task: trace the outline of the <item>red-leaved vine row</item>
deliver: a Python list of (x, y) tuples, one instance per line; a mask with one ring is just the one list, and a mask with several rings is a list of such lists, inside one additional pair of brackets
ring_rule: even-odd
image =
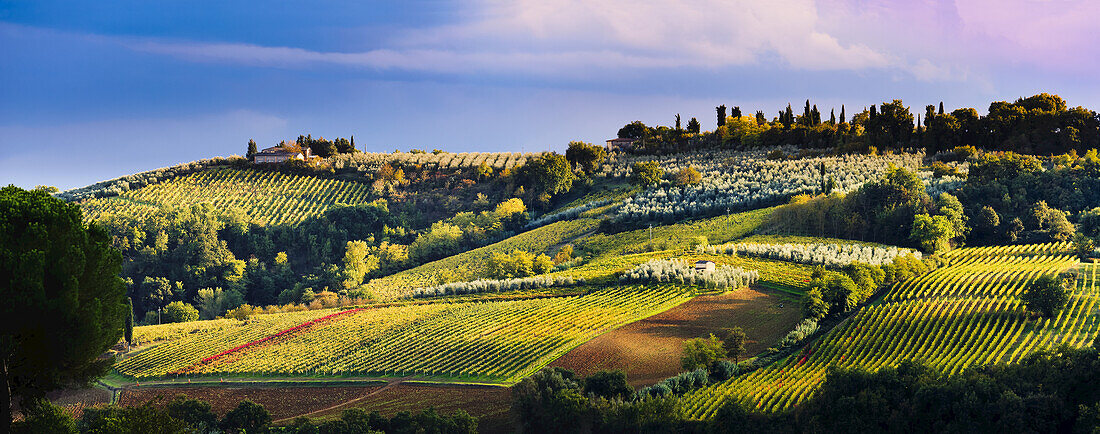
[(356, 308), (342, 311), (312, 320), (269, 336), (243, 344), (209, 357), (203, 359), (200, 363), (207, 363), (229, 354), (245, 349), (252, 346), (260, 344), (272, 339), (291, 333), (312, 325), (332, 319), (339, 316), (356, 312), (363, 310), (362, 308)]

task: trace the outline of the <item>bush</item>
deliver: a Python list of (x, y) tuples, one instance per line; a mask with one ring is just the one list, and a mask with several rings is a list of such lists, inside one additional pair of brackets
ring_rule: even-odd
[(677, 172), (674, 178), (674, 183), (679, 186), (698, 185), (702, 180), (702, 175), (695, 169), (689, 166), (684, 168)]
[(1030, 311), (1037, 313), (1043, 317), (1052, 317), (1065, 307), (1069, 300), (1070, 293), (1065, 280), (1059, 278), (1051, 275), (1043, 275), (1036, 279), (1025, 291), (1021, 298), (1024, 303)]
[(271, 417), (269, 412), (261, 405), (248, 400), (244, 400), (239, 403), (237, 407), (227, 413), (221, 422), (221, 427), (230, 432), (244, 432), (248, 433), (257, 432), (267, 427), (271, 422)]
[(613, 371), (599, 371), (589, 376), (584, 379), (584, 390), (585, 394), (598, 396), (608, 399), (627, 399), (634, 393), (634, 389), (628, 384), (626, 376), (624, 372), (620, 370)]
[(712, 334), (705, 338), (696, 338), (685, 341), (683, 345), (683, 351), (681, 359), (681, 364), (684, 370), (694, 370), (707, 367), (719, 360), (727, 357), (727, 352), (723, 345), (722, 341)]
[(199, 319), (199, 311), (189, 304), (184, 303), (180, 301), (175, 301), (170, 303), (165, 307), (164, 314), (164, 321), (174, 323), (195, 321)]
[(663, 172), (659, 165), (656, 161), (649, 161), (647, 162), (637, 162), (632, 165), (632, 170), (634, 182), (639, 185), (646, 186), (655, 185), (660, 182), (663, 175)]
[(77, 433), (76, 421), (62, 408), (46, 400), (39, 400), (29, 405), (24, 412), (24, 420), (14, 423), (12, 427), (12, 433), (18, 434), (25, 433), (29, 434), (46, 433)]

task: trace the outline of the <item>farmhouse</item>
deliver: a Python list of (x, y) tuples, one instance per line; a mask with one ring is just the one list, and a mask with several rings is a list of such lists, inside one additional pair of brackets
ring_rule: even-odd
[(606, 141), (606, 148), (608, 151), (621, 150), (627, 150), (632, 148), (636, 140), (628, 138), (614, 138)]
[(290, 159), (305, 160), (311, 157), (309, 149), (305, 149), (304, 153), (282, 147), (277, 147), (266, 148), (254, 155), (254, 163), (281, 163)]
[(713, 261), (700, 260), (695, 263), (695, 269), (698, 271), (711, 272), (715, 270), (716, 266)]

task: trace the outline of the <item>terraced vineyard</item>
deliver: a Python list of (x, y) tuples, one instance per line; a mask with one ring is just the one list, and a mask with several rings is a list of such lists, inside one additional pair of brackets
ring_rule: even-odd
[(86, 199), (79, 202), (86, 219), (93, 220), (106, 213), (124, 214), (128, 216), (141, 217), (154, 213), (162, 206), (188, 206), (201, 202), (210, 202), (219, 207), (237, 207), (243, 209), (254, 222), (271, 225), (300, 222), (307, 218), (321, 215), (325, 210), (338, 204), (356, 205), (368, 202), (370, 186), (363, 183), (318, 178), (312, 176), (290, 175), (277, 172), (229, 168), (217, 168), (174, 178), (163, 182), (123, 192), (119, 196)]
[(1056, 273), (1078, 265), (1076, 259), (1064, 252), (1065, 244), (994, 248), (961, 249), (950, 255), (950, 265), (896, 286), (880, 302), (863, 309), (803, 351), (773, 365), (687, 395), (681, 402), (685, 413), (695, 418), (710, 418), (725, 400), (738, 400), (759, 410), (774, 411), (786, 409), (809, 398), (824, 379), (829, 367), (861, 367), (873, 370), (897, 364), (906, 359), (920, 359), (945, 372), (957, 373), (968, 367), (985, 364), (1013, 362), (1038, 349), (1064, 344), (1080, 347), (1090, 342), (1100, 327), (1098, 265), (1080, 265), (1080, 278), (1067, 308), (1054, 319), (1034, 319), (1024, 311), (1019, 296), (1029, 283), (1044, 273)]
[(435, 379), (513, 383), (574, 347), (611, 328), (667, 310), (691, 298), (691, 294), (671, 285), (630, 286), (606, 289), (578, 296), (487, 302), (441, 303), (343, 311), (318, 311), (264, 316), (245, 324), (207, 328), (166, 342), (118, 362), (117, 372), (136, 379), (197, 375), (359, 376), (411, 376)]

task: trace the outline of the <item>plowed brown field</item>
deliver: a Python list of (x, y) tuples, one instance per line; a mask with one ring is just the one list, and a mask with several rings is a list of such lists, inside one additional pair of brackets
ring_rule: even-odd
[(748, 338), (746, 356), (751, 356), (775, 344), (801, 320), (801, 311), (793, 299), (770, 292), (763, 292), (752, 289), (744, 289), (720, 295), (700, 296), (668, 311), (633, 323), (604, 334), (575, 348), (550, 364), (572, 370), (581, 377), (600, 370), (619, 369), (625, 372), (630, 383), (636, 387), (650, 385), (681, 372), (680, 359), (683, 342), (688, 339), (704, 336), (729, 327), (742, 327)]

